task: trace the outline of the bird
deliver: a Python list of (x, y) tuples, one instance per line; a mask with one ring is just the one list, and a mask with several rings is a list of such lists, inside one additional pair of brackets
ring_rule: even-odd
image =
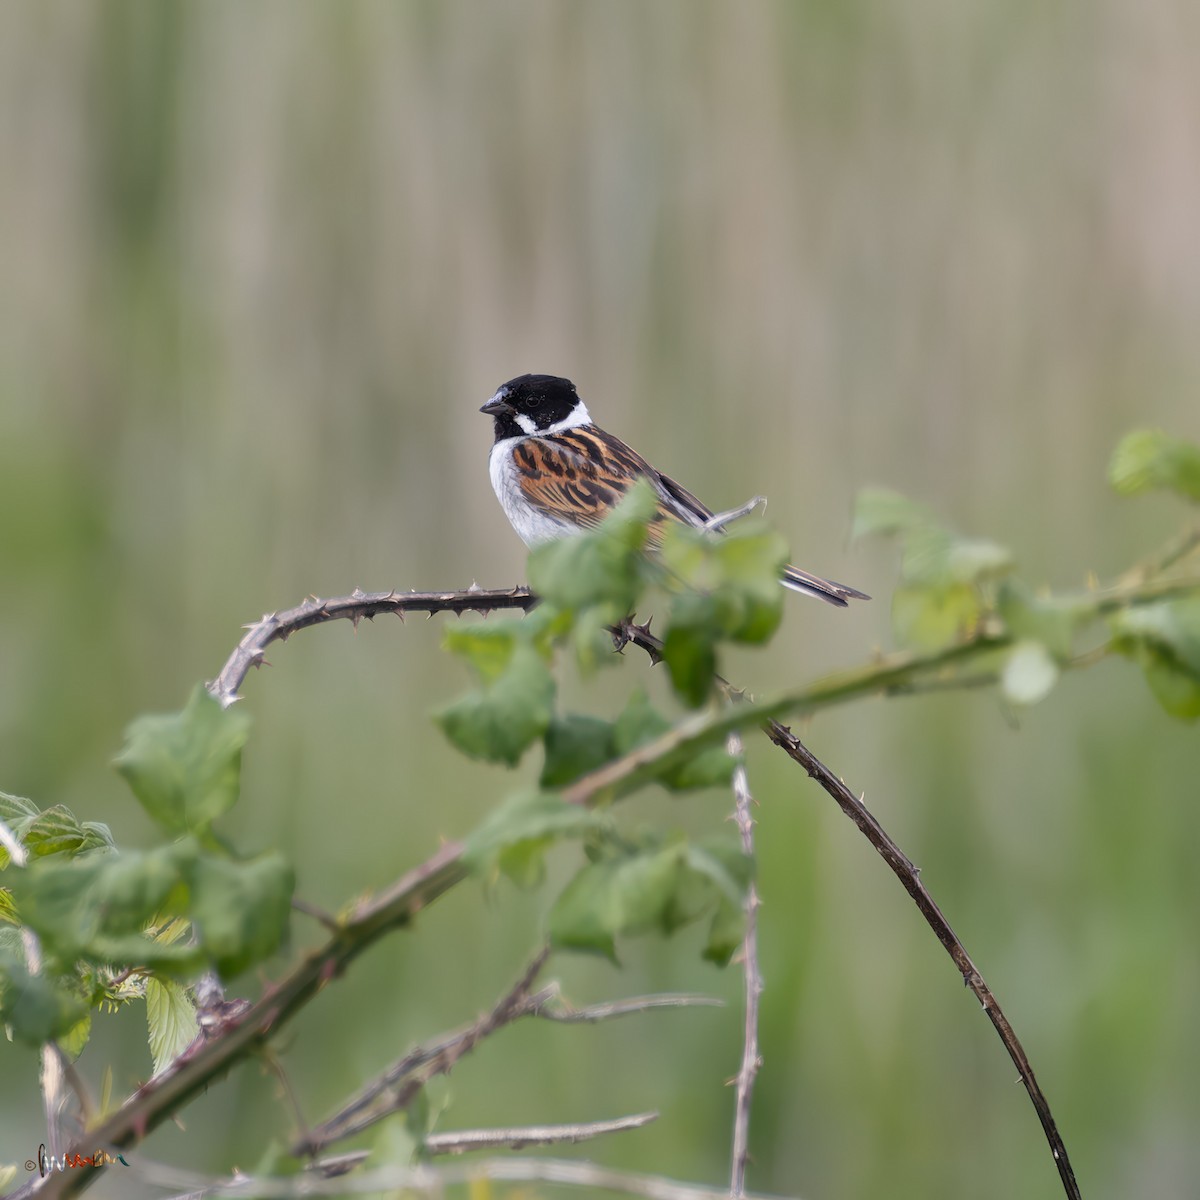
[[(663, 521), (676, 521), (696, 529), (716, 529), (755, 506), (718, 515), (673, 479), (659, 471), (625, 442), (595, 424), (575, 385), (567, 378), (541, 374), (524, 374), (502, 384), (480, 410), (494, 419), (494, 439), (489, 458), (490, 481), (507, 518), (528, 547), (586, 531), (598, 525), (638, 480), (648, 481), (658, 499), (658, 510), (650, 531), (650, 545), (661, 544)], [(781, 582), (786, 588), (844, 608), (850, 599), (871, 599), (860, 591), (789, 565), (782, 569)]]

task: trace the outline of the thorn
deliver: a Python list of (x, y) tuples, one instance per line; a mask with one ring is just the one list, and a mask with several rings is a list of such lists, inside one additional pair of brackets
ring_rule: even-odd
[(469, 592), (475, 592), (483, 590), (474, 579), (471, 584), (467, 590)]
[(358, 612), (353, 612), (350, 617), (354, 630), (357, 631), (359, 623), (362, 618), (362, 614)]
[(405, 611), (401, 608), (396, 608), (392, 610), (397, 617), (403, 622), (405, 618)]
[(366, 595), (359, 586), (355, 586), (351, 594), (352, 598), (357, 600), (362, 598)]

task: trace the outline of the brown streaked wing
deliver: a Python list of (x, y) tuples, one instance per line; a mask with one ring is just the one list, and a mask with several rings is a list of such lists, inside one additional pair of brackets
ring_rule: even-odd
[[(593, 425), (586, 425), (552, 435), (527, 439), (514, 447), (513, 458), (519, 474), (519, 486), (526, 499), (552, 517), (585, 528), (593, 527), (613, 508), (638, 478), (648, 478), (660, 496), (658, 523), (665, 519), (686, 520), (693, 514), (701, 520), (707, 519), (708, 510), (681, 486), (661, 475), (626, 443)], [(648, 539), (653, 546), (661, 543), (661, 531), (652, 526)]]

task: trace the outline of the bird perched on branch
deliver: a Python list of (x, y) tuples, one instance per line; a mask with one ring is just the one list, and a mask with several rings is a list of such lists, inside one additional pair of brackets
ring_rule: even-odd
[[(495, 438), (489, 461), (490, 477), (501, 506), (518, 535), (530, 546), (594, 528), (616, 505), (638, 479), (648, 479), (659, 500), (659, 518), (650, 531), (651, 543), (661, 542), (661, 521), (674, 520), (699, 529), (717, 529), (754, 508), (758, 499), (741, 509), (717, 515), (673, 479), (658, 471), (629, 446), (594, 423), (574, 384), (566, 378), (526, 373), (503, 384), (480, 410), (494, 419)], [(789, 565), (784, 568), (780, 582), (787, 588), (845, 608), (849, 599), (870, 599), (864, 593)]]

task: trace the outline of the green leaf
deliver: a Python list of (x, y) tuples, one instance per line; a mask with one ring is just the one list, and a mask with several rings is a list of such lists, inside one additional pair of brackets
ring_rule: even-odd
[[(24, 836), (30, 826), (40, 814), (36, 805), (24, 798), (0, 792), (0, 818), (19, 842), (24, 843)], [(0, 871), (6, 867), (11, 858), (7, 847), (0, 843)]]
[(980, 583), (1008, 572), (1013, 567), (1013, 557), (1008, 549), (989, 540), (962, 537), (944, 528), (929, 509), (893, 492), (882, 489), (866, 489), (859, 494), (853, 530), (854, 538), (874, 533), (901, 537), (904, 547), (902, 578), (909, 588), (951, 592), (959, 585)]
[(1071, 655), (1075, 631), (1086, 613), (1073, 603), (1035, 596), (1020, 580), (1008, 579), (1000, 585), (997, 600), (997, 607), (1006, 627), (1015, 639), (1031, 639), (1043, 643), (1055, 658), (1065, 659)]
[(171, 833), (206, 833), (213, 822), (236, 802), (238, 796), (241, 753), (249, 734), (249, 716), (233, 708), (224, 708), (201, 686), (197, 686), (184, 709), (176, 714), (139, 717), (128, 727), (125, 746), (115, 760), (117, 767), (146, 811)]
[(449, 650), (467, 659), (486, 683), (498, 679), (510, 663), (520, 635), (519, 626), (510, 619), (446, 627), (443, 642)]
[(572, 880), (557, 899), (549, 915), (549, 931), (552, 944), (557, 947), (599, 953), (616, 963), (615, 938), (620, 934), (643, 932), (663, 924), (678, 886), (683, 867), (682, 847), (676, 846), (666, 850), (588, 864)]
[(925, 506), (889, 489), (868, 487), (861, 490), (856, 500), (851, 536), (853, 541), (872, 534), (889, 536), (920, 528), (938, 525), (933, 512)]
[(1001, 686), (1003, 694), (1011, 703), (1019, 705), (1031, 705), (1043, 699), (1053, 687), (1059, 676), (1058, 664), (1042, 642), (1031, 640), (1025, 640), (1017, 643), (1008, 655), (1001, 676)]
[(667, 731), (671, 726), (671, 722), (655, 709), (644, 689), (639, 687), (635, 689), (613, 726), (613, 741), (615, 756), (623, 756), (639, 746), (654, 739)]
[(582, 714), (569, 714), (552, 719), (545, 735), (545, 761), (540, 779), (541, 787), (554, 788), (568, 784), (602, 765), (616, 756), (613, 724), (599, 718)]
[(58, 980), (45, 973), (32, 975), (16, 955), (0, 952), (0, 1022), (10, 1028), (14, 1037), (28, 1044), (39, 1045), (67, 1034), (87, 1016), (88, 1010), (79, 998), (64, 988)]
[(1200, 716), (1200, 597), (1189, 597), (1124, 610), (1113, 616), (1114, 648), (1137, 661), (1142, 667), (1152, 692), (1166, 711), (1180, 719), (1193, 720)]
[(1193, 501), (1200, 501), (1200, 447), (1155, 429), (1142, 429), (1127, 434), (1117, 446), (1109, 465), (1109, 481), (1117, 493), (1135, 495), (1157, 488), (1172, 490)]
[[(728, 785), (736, 762), (727, 753), (723, 745), (715, 745), (695, 751), (678, 761), (672, 759), (656, 765), (652, 778), (669, 790), (681, 791)], [(620, 757), (671, 729), (671, 722), (654, 708), (644, 690), (639, 688), (633, 693), (613, 727), (614, 757)]]
[(105, 824), (94, 822), (81, 823), (70, 810), (60, 804), (41, 812), (29, 826), (23, 838), (24, 843), (32, 856), (43, 857), (55, 854), (77, 854), (94, 849), (112, 849), (114, 845), (111, 833)]
[(555, 688), (554, 680), (540, 655), (528, 643), (514, 646), (509, 662), (498, 676), (483, 688), (468, 694), (436, 713), (434, 718), (451, 742), (470, 757), (516, 765), (526, 748), (545, 733), (552, 717)]
[(709, 934), (702, 956), (706, 960), (720, 967), (726, 966), (741, 945), (745, 935), (745, 914), (741, 906), (721, 897), (711, 920)]
[(633, 612), (643, 586), (651, 571), (644, 553), (648, 524), (657, 514), (658, 500), (648, 482), (640, 480), (596, 529), (535, 547), (529, 557), (529, 584), (542, 599), (555, 607), (579, 612), (602, 607), (610, 624)]
[(894, 635), (899, 645), (925, 651), (932, 651), (952, 645), (970, 633), (981, 615), (980, 601), (974, 588), (967, 584), (958, 584), (944, 588), (898, 587), (893, 594), (891, 616)]
[(200, 1033), (194, 1004), (183, 985), (174, 980), (151, 977), (146, 982), (146, 997), (149, 1044), (154, 1063), (153, 1075), (159, 1075)]
[(24, 821), (36, 818), (39, 812), (38, 807), (30, 800), (0, 791), (0, 819), (11, 828)]
[(518, 793), (500, 804), (479, 827), (465, 839), (463, 861), (469, 870), (482, 874), (490, 874), (499, 869), (520, 886), (530, 886), (541, 881), (544, 851), (556, 841), (608, 829), (610, 822), (606, 815), (578, 805), (568, 804), (552, 793), (536, 791)]
[(187, 947), (158, 946), (142, 933), (145, 926), (158, 911), (181, 904), (186, 894), (185, 869), (196, 848), (188, 842), (143, 853), (108, 854), (67, 860), (40, 859), (12, 878), (12, 893), (21, 918), (39, 936), (44, 951), (67, 964), (78, 958), (117, 965), (194, 964), (196, 953)]
[(87, 1012), (80, 1020), (58, 1039), (60, 1047), (70, 1060), (75, 1061), (85, 1048), (90, 1036), (92, 1025), (91, 1013)]
[(1001, 575), (1012, 568), (1014, 561), (1010, 551), (990, 540), (959, 537), (939, 528), (930, 527), (909, 532), (906, 537), (902, 573), (905, 584), (916, 587), (945, 589), (962, 584), (972, 584)]
[(650, 847), (604, 857), (585, 866), (564, 890), (549, 913), (550, 941), (556, 946), (602, 954), (615, 961), (615, 938), (657, 930), (667, 935), (711, 912), (715, 917), (705, 955), (716, 961), (728, 959), (730, 932), (736, 925), (740, 941), (740, 908), (742, 894), (754, 868), (734, 840), (723, 838), (692, 845), (681, 842), (662, 847)]
[(714, 596), (686, 591), (672, 600), (669, 625), (663, 643), (663, 656), (674, 690), (683, 702), (693, 708), (703, 705), (712, 694), (717, 665), (715, 644), (722, 633)]
[(730, 640), (756, 644), (766, 641), (775, 631), (781, 618), (784, 595), (779, 583), (787, 555), (787, 545), (777, 533), (760, 523), (747, 523), (731, 534), (719, 536), (676, 523), (667, 528), (662, 547), (663, 562), (671, 576), (688, 589), (678, 599), (692, 601), (696, 593), (710, 601), (698, 621), (689, 607), (672, 607), (671, 623), (687, 617), (702, 626), (712, 626)]
[(781, 620), (785, 595), (779, 581), (787, 558), (787, 544), (777, 532), (765, 527), (756, 528), (748, 523), (735, 532), (712, 542), (712, 552), (720, 573), (720, 595), (725, 598), (724, 631), (734, 641), (751, 644), (763, 644), (774, 634)]
[(718, 536), (673, 523), (666, 531), (661, 556), (669, 577), (682, 587), (672, 596), (663, 654), (675, 691), (688, 706), (698, 707), (711, 696), (716, 668), (716, 645), (722, 640), (759, 644), (771, 638), (782, 617), (784, 593), (779, 583), (787, 547), (776, 533), (759, 525), (744, 526), (726, 536)]
[(191, 869), (192, 900), (190, 914), (202, 947), (222, 977), (228, 979), (272, 954), (282, 942), (288, 923), (294, 880), (292, 868), (278, 852), (270, 852), (252, 860), (233, 862), (209, 856), (197, 857)]
[(1150, 647), (1143, 654), (1141, 662), (1150, 690), (1165, 711), (1181, 720), (1194, 720), (1200, 717), (1200, 684), (1192, 673), (1180, 669), (1178, 663), (1174, 658)]

